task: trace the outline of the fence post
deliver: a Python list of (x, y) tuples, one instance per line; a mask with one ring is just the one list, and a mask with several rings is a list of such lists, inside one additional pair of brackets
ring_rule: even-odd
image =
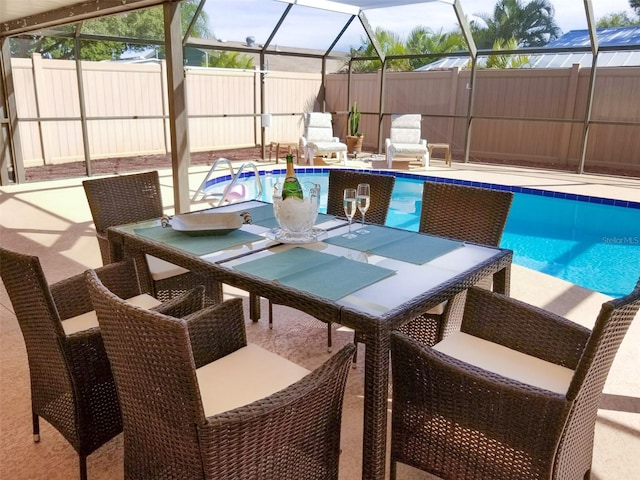
[[(456, 115), (457, 100), (460, 75), (460, 67), (451, 68), (450, 92), (449, 97), (448, 115)], [(450, 145), (451, 152), (453, 152), (455, 142), (454, 141), (454, 130), (455, 120), (451, 117), (447, 122), (447, 141)]]
[[(43, 92), (46, 91), (45, 79), (43, 77), (43, 64), (41, 54), (37, 53), (33, 53), (31, 57), (32, 72), (34, 83), (34, 101), (36, 109), (36, 114), (38, 118), (42, 118), (42, 113), (41, 102), (39, 92)], [(49, 155), (45, 145), (44, 136), (41, 120), (37, 120), (38, 134), (42, 156), (43, 165), (51, 164)]]
[[(577, 101), (578, 87), (580, 72), (580, 64), (579, 63), (573, 64), (569, 76), (566, 99), (563, 115), (566, 118), (574, 119), (575, 111)], [(573, 123), (562, 125), (562, 133), (560, 137), (560, 147), (558, 150), (560, 156), (559, 160), (563, 161), (568, 164), (569, 161), (571, 133), (575, 127)]]
[(165, 154), (169, 153), (170, 149), (170, 128), (169, 119), (166, 118), (168, 109), (168, 102), (167, 73), (166, 60), (160, 60), (160, 68), (161, 82), (160, 97), (162, 108), (162, 119), (164, 144)]
[(13, 167), (13, 182), (18, 183), (25, 183), (25, 177), (24, 162), (18, 122), (17, 106), (12, 69), (9, 37), (5, 37), (0, 40), (0, 54), (2, 58), (0, 62), (0, 87), (5, 87), (0, 90), (0, 107), (3, 111), (0, 120), (4, 122), (6, 117), (6, 130), (3, 126), (0, 131), (2, 151), (0, 155), (0, 185), (10, 184), (9, 169), (11, 162)]

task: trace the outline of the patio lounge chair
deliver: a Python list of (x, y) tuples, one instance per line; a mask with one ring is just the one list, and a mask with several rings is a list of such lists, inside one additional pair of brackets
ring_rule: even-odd
[(475, 287), (469, 290), (461, 331), (451, 334), (432, 348), (424, 347), (400, 333), (392, 333), (392, 391), (391, 480), (396, 478), (397, 461), (443, 478), (500, 480), (517, 478), (565, 480), (589, 479), (592, 462), (595, 424), (603, 388), (617, 351), (640, 306), (640, 281), (629, 295), (603, 304), (592, 331), (562, 317), (513, 299)]
[(311, 165), (314, 165), (314, 157), (318, 155), (327, 154), (331, 155), (335, 153), (339, 161), (342, 154), (345, 167), (347, 163), (347, 148), (346, 144), (339, 142), (339, 139), (333, 135), (332, 117), (330, 113), (313, 112), (305, 114), (305, 124), (304, 135), (300, 138), (300, 143), (305, 161)]
[(425, 168), (429, 162), (429, 157), (427, 147), (427, 141), (421, 137), (421, 114), (397, 114), (392, 116), (391, 123), (390, 138), (386, 138), (385, 145), (386, 159), (388, 164), (388, 168), (392, 168), (392, 163), (395, 156), (408, 156), (417, 157)]
[(277, 355), (246, 342), (246, 333), (241, 299), (233, 299), (191, 314), (181, 319), (128, 305), (105, 288), (94, 273), (90, 271), (86, 275), (115, 379), (122, 410), (124, 430), (124, 467), (126, 479), (180, 478), (185, 479), (316, 479), (337, 480), (343, 395), (354, 346), (348, 345), (317, 369), (311, 372)]

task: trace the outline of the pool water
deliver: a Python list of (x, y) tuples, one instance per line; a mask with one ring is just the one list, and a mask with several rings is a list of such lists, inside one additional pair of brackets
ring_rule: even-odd
[[(501, 247), (513, 250), (516, 264), (560, 278), (580, 286), (615, 297), (624, 295), (633, 289), (640, 275), (640, 208), (631, 208), (516, 192), (504, 232)], [(417, 231), (419, 224), (423, 178), (408, 178), (397, 176), (386, 225)], [(320, 184), (323, 193), (320, 206), (321, 213), (326, 211), (326, 194), (328, 186), (328, 173), (298, 173), (299, 181), (308, 181)], [(283, 179), (283, 172), (264, 174), (262, 200), (271, 202), (272, 185)], [(254, 179), (243, 179), (242, 185), (238, 187), (238, 196), (255, 197)]]

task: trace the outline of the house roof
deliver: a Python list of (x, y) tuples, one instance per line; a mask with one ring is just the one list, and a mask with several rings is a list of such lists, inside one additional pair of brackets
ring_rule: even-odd
[[(621, 66), (640, 66), (640, 26), (601, 28), (596, 30), (600, 49), (606, 49), (599, 52), (598, 57), (598, 66), (616, 67)], [(562, 68), (569, 67), (574, 64), (579, 64), (583, 67), (590, 67), (592, 63), (591, 43), (588, 30), (573, 30), (546, 45), (545, 48), (554, 49), (565, 48), (569, 49), (583, 47), (585, 51), (556, 52), (529, 54), (529, 64), (524, 68)], [(464, 68), (469, 64), (469, 57), (446, 57), (417, 69), (419, 71), (450, 69), (455, 67)], [(613, 51), (606, 48), (610, 47), (624, 47), (628, 48), (636, 46), (637, 50), (620, 49)], [(477, 61), (481, 67), (484, 63), (486, 57), (482, 57)]]

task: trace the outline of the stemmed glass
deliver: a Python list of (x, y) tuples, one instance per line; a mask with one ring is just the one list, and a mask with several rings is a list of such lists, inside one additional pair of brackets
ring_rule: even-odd
[(348, 233), (341, 235), (345, 238), (352, 239), (358, 236), (351, 232), (351, 227), (352, 221), (356, 211), (357, 197), (357, 193), (356, 189), (350, 188), (344, 189), (343, 203), (345, 215), (349, 222), (349, 228)]
[(370, 184), (358, 184), (357, 189), (357, 206), (362, 216), (362, 225), (361, 229), (355, 231), (360, 234), (366, 234), (370, 233), (365, 227), (365, 214), (369, 208), (370, 202)]

